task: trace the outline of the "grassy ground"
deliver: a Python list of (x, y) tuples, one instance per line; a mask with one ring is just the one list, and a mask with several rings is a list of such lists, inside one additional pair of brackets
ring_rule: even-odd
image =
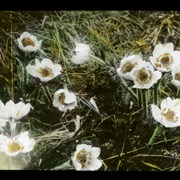
[[(100, 157), (104, 162), (104, 166), (99, 170), (126, 170), (180, 170), (179, 143), (179, 128), (168, 129), (162, 127), (160, 132), (152, 141), (149, 146), (147, 146), (156, 127), (156, 124), (150, 112), (145, 118), (140, 102), (133, 98), (124, 86), (121, 78), (116, 75), (116, 69), (124, 56), (136, 53), (141, 55), (147, 60), (156, 44), (160, 42), (162, 43), (173, 42), (177, 50), (179, 48), (180, 26), (180, 16), (179, 12), (113, 11), (79, 11), (39, 12), (1, 12), (1, 45), (2, 54), (0, 64), (0, 98), (5, 102), (13, 98), (17, 103), (21, 97), (27, 102), (30, 101), (35, 109), (25, 118), (20, 126), (24, 129), (30, 130), (33, 137), (37, 140), (37, 144), (35, 148), (31, 153), (31, 160), (26, 169), (50, 169), (60, 165), (69, 160), (75, 150), (77, 144), (85, 143), (102, 148)], [(31, 76), (27, 76), (23, 68), (30, 61), (36, 57), (40, 59), (47, 57), (62, 65), (64, 71), (61, 77), (58, 77), (48, 83), (44, 88), (38, 85), (39, 81)], [(52, 106), (52, 98), (55, 91), (63, 87), (64, 83), (71, 91), (75, 92), (78, 97), (78, 108), (64, 115)], [(40, 52), (31, 57), (24, 56), (18, 49), (16, 40), (25, 30), (43, 40), (42, 47), (43, 52)], [(74, 46), (74, 40), (86, 42), (90, 45), (94, 56), (99, 58), (105, 62), (101, 63), (94, 58), (87, 64), (79, 66), (72, 64), (70, 60)], [(176, 93), (177, 89), (170, 83), (170, 74), (167, 73), (161, 82), (159, 90), (159, 101), (167, 96), (176, 97), (180, 97)], [(72, 121), (79, 114), (83, 125), (79, 134), (71, 139), (61, 134), (65, 126), (71, 133), (75, 127)], [(101, 114), (99, 115), (84, 103), (93, 96)], [(146, 96), (148, 104), (153, 103), (153, 88), (147, 92)], [(132, 87), (131, 82), (126, 82), (128, 87)], [(129, 105), (133, 102), (133, 108)], [(135, 89), (133, 91), (137, 93)]]

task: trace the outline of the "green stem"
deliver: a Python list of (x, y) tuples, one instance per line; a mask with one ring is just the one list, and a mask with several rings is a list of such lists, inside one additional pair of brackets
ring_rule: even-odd
[(10, 129), (11, 137), (12, 138), (15, 136), (16, 132), (16, 124), (15, 119), (10, 119), (9, 121), (10, 125)]
[(21, 79), (20, 83), (22, 84), (20, 84), (21, 92), (24, 100), (26, 96), (26, 92), (25, 87), (27, 83), (27, 75), (26, 68), (26, 64), (22, 62), (17, 58), (16, 57), (16, 61), (20, 64), (19, 65), (21, 68), (21, 75), (20, 79)]
[(142, 91), (143, 107), (145, 115), (145, 118), (148, 114), (148, 111), (147, 100), (146, 96), (147, 92), (144, 88)]
[(161, 129), (157, 124), (156, 128), (155, 128), (153, 133), (148, 143), (148, 146), (154, 145), (153, 144), (157, 137)]
[(49, 102), (52, 103), (52, 98), (47, 86), (45, 84), (45, 87), (43, 83), (41, 86), (46, 97)]
[(138, 99), (139, 109), (143, 108), (142, 103), (142, 94), (140, 89), (137, 89)]
[(22, 91), (23, 99), (26, 100), (26, 91), (27, 77), (27, 73), (25, 63), (23, 66), (23, 78)]
[(164, 75), (163, 73), (162, 76), (160, 80), (154, 85), (154, 104), (159, 105), (159, 100), (158, 102), (159, 98), (159, 94), (158, 93), (160, 84)]
[(133, 98), (137, 101), (138, 99), (137, 95), (133, 92), (131, 88), (128, 87), (126, 83), (122, 77), (120, 77), (123, 87), (131, 94)]
[(156, 84), (154, 90), (154, 104), (158, 105), (158, 92), (159, 84)]
[(178, 98), (180, 87), (177, 87), (177, 91), (176, 95)]

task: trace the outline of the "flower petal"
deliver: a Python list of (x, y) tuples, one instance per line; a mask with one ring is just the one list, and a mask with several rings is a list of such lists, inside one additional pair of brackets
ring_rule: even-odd
[(174, 122), (167, 120), (164, 116), (163, 119), (161, 123), (162, 124), (166, 127), (169, 128), (177, 127), (180, 126), (180, 119), (176, 122)]
[(176, 87), (180, 87), (180, 81), (176, 80), (172, 80), (171, 83), (175, 85)]
[(92, 147), (91, 149), (91, 153), (93, 158), (98, 158), (101, 152), (101, 149), (98, 147)]
[(82, 144), (78, 144), (76, 147), (76, 151), (81, 151), (79, 150), (85, 149), (86, 151), (90, 151), (92, 146), (90, 145)]
[(159, 45), (156, 45), (153, 51), (153, 57), (157, 57), (164, 53), (164, 48), (162, 44), (157, 44)]
[(165, 107), (166, 108), (170, 107), (171, 108), (173, 104), (173, 100), (169, 97), (167, 97), (167, 98), (162, 100), (161, 105), (160, 106), (162, 111)]
[(159, 71), (154, 71), (153, 76), (155, 84), (162, 76), (162, 73)]
[(27, 37), (27, 38), (31, 38), (31, 34), (27, 32), (23, 32), (20, 37), (20, 41), (21, 40)]
[(41, 63), (39, 59), (35, 59), (35, 65), (36, 69), (38, 69), (42, 67)]
[(173, 43), (167, 43), (164, 47), (164, 52), (168, 53), (172, 53), (174, 49), (174, 47)]
[(172, 54), (174, 62), (174, 66), (175, 66), (180, 64), (180, 51), (174, 51)]
[(22, 102), (20, 102), (16, 104), (16, 108), (17, 112), (15, 117), (13, 118), (17, 120), (20, 119), (29, 113), (29, 112), (32, 107), (30, 103), (25, 104)]
[(6, 110), (8, 113), (10, 118), (11, 117), (15, 117), (17, 112), (15, 103), (11, 100), (7, 102), (5, 106), (6, 106)]
[(74, 159), (72, 159), (72, 162), (76, 170), (82, 170), (82, 165)]
[(1, 100), (0, 101), (0, 117), (4, 119), (6, 119), (10, 118), (9, 110), (7, 109)]
[(162, 118), (161, 111), (158, 107), (158, 106), (155, 105), (153, 104), (152, 103), (151, 108), (152, 114), (154, 118), (157, 122), (162, 123)]
[(35, 145), (35, 140), (29, 137), (29, 132), (27, 131), (23, 132), (22, 132), (15, 137), (14, 139), (20, 141), (24, 148), (20, 151), (23, 153), (26, 153), (31, 151), (31, 149), (32, 151)]
[(91, 162), (91, 163), (88, 167), (89, 170), (94, 171), (99, 169), (102, 165), (102, 161), (98, 159), (93, 159)]
[(41, 62), (41, 65), (44, 66), (50, 67), (54, 66), (53, 62), (49, 59), (48, 58), (44, 58)]
[(64, 100), (66, 104), (69, 104), (76, 101), (76, 97), (75, 94), (67, 91), (65, 91), (65, 100)]
[(0, 136), (0, 151), (4, 151), (3, 152), (7, 151), (7, 146), (10, 141), (10, 140), (11, 139), (6, 136), (2, 134)]
[(73, 110), (77, 105), (77, 102), (74, 102), (70, 104), (64, 106), (64, 107), (67, 111), (69, 108), (69, 110)]
[(33, 76), (34, 77), (38, 77), (37, 68), (36, 67), (32, 65), (30, 65), (26, 66), (26, 68), (27, 72)]
[(60, 94), (65, 92), (65, 90), (63, 89), (59, 89), (59, 90), (55, 92), (53, 100), (53, 106), (55, 107), (59, 107), (57, 106), (62, 105), (59, 100), (59, 98)]
[(172, 70), (171, 75), (172, 73), (172, 78), (175, 79), (175, 74), (178, 72), (180, 72), (180, 66), (178, 65), (177, 65), (173, 67)]

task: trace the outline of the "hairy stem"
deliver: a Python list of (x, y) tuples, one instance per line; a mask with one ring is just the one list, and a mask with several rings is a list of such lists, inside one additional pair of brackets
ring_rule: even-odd
[(160, 80), (154, 85), (154, 104), (159, 105), (159, 92), (158, 94), (159, 90), (159, 87), (161, 82), (164, 75), (163, 73), (162, 76)]
[(148, 107), (146, 95), (147, 95), (147, 90), (144, 90), (143, 88), (142, 93), (143, 106), (145, 117), (148, 115)]
[(133, 98), (137, 101), (138, 99), (137, 95), (133, 92), (135, 91), (131, 91), (133, 90), (129, 87), (128, 86), (122, 77), (120, 77), (123, 87), (131, 94)]
[(50, 104), (51, 102), (52, 104), (52, 98), (47, 85), (42, 84), (41, 86), (46, 97)]
[(148, 146), (154, 145), (153, 144), (157, 137), (160, 131), (161, 130), (159, 126), (157, 124), (156, 128), (155, 128), (153, 133), (148, 143)]
[(137, 89), (138, 101), (139, 109), (143, 108), (142, 101), (142, 93), (140, 89)]

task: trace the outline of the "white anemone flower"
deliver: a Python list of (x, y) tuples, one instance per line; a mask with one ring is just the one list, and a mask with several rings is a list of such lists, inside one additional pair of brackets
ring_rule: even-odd
[(173, 67), (172, 70), (172, 82), (171, 80), (172, 84), (173, 84), (177, 87), (180, 87), (180, 65), (177, 65)]
[(61, 65), (57, 64), (55, 64), (49, 59), (45, 58), (40, 62), (37, 58), (35, 61), (35, 65), (31, 65), (29, 64), (26, 68), (27, 72), (33, 76), (33, 77), (37, 77), (38, 78), (43, 82), (47, 82), (51, 80), (57, 76), (61, 74), (62, 69)]
[(175, 127), (180, 126), (180, 99), (174, 99), (174, 100), (169, 97), (168, 97), (162, 101), (160, 107), (160, 108), (157, 106), (153, 104), (151, 106), (152, 114), (155, 120), (160, 123), (166, 127), (172, 128)]
[(71, 61), (76, 64), (82, 64), (86, 62), (90, 59), (91, 50), (89, 45), (84, 43), (75, 43), (75, 47), (76, 46), (74, 50), (73, 51), (75, 55), (72, 56)]
[(39, 50), (41, 47), (42, 40), (38, 41), (36, 37), (36, 36), (29, 34), (31, 33), (25, 32), (21, 34), (20, 38), (17, 39), (19, 48), (24, 51), (31, 52)]
[(90, 145), (83, 144), (79, 144), (78, 146), (77, 144), (76, 150), (73, 157), (72, 156), (72, 161), (74, 166), (76, 170), (88, 170), (92, 171), (97, 170), (102, 166), (102, 160), (98, 159), (99, 156), (101, 152), (101, 149), (97, 147), (93, 147)]
[(153, 56), (150, 57), (150, 60), (154, 67), (160, 71), (164, 72), (168, 72), (172, 70), (173, 66), (174, 66), (178, 63), (180, 63), (180, 51), (174, 51), (174, 45), (172, 43), (168, 43), (164, 45), (160, 44), (156, 45), (153, 51)]
[(30, 109), (32, 109), (33, 108), (30, 103), (28, 103), (26, 104), (21, 101), (20, 102), (16, 104), (11, 100), (9, 101), (5, 104), (0, 100), (0, 122), (2, 118), (5, 121), (9, 120), (10, 118), (16, 120), (18, 120), (25, 116), (29, 113)]
[(74, 109), (77, 105), (77, 99), (75, 94), (71, 92), (70, 92), (66, 89), (58, 89), (60, 90), (56, 91), (54, 95), (53, 106), (58, 108), (61, 111), (65, 112), (65, 111)]
[(139, 66), (137, 66), (131, 71), (130, 76), (131, 76), (133, 80), (135, 85), (132, 87), (136, 88), (143, 89), (148, 89), (160, 79), (162, 75), (162, 73), (158, 71), (154, 71), (154, 69), (152, 65), (149, 62), (143, 61), (142, 62), (137, 65)]
[(15, 156), (19, 154), (20, 153), (27, 153), (33, 150), (33, 149), (35, 145), (35, 141), (34, 139), (29, 137), (29, 132), (27, 131), (23, 132), (22, 132), (16, 136), (12, 138), (10, 138), (6, 136), (1, 134), (0, 137), (0, 151), (5, 153), (6, 155), (11, 156)]
[(130, 74), (134, 67), (136, 67), (141, 61), (142, 63), (142, 58), (138, 55), (130, 55), (130, 56), (123, 58), (120, 63), (120, 67), (117, 70), (118, 75), (125, 78), (129, 80), (133, 80), (131, 76), (130, 75)]

